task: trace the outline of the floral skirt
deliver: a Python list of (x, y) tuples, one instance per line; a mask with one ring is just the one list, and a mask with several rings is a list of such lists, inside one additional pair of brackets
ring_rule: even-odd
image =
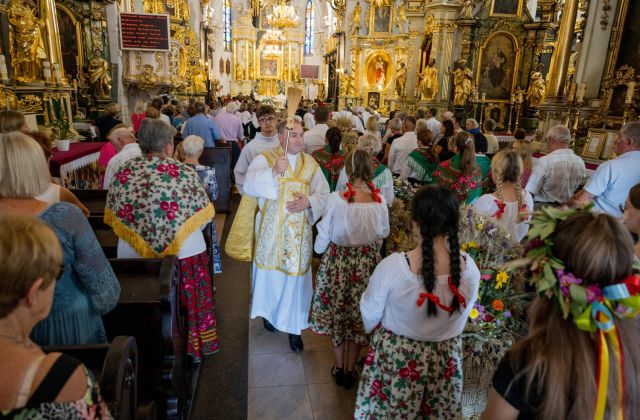
[(331, 336), (333, 345), (338, 346), (346, 340), (352, 341), (360, 345), (368, 345), (368, 337), (364, 330), (364, 326), (359, 308), (360, 298), (366, 289), (370, 277), (380, 259), (379, 246), (375, 244), (361, 247), (343, 247), (331, 243), (327, 251), (323, 254), (318, 271), (309, 322), (311, 330), (316, 333)]
[(180, 274), (180, 306), (187, 316), (188, 335), (187, 344), (187, 354), (193, 357), (195, 361), (199, 361), (204, 356), (212, 354), (218, 351), (219, 347), (216, 329), (215, 305), (209, 268), (207, 252), (196, 255), (179, 260)]
[(457, 419), (461, 418), (461, 402), (463, 382), (462, 369), (462, 346), (460, 336), (441, 342), (423, 342), (399, 336), (381, 326), (374, 331), (359, 385), (354, 416), (355, 419)]

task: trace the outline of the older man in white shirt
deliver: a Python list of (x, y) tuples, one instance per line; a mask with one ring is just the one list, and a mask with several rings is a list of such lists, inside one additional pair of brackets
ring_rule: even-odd
[(329, 117), (329, 111), (327, 107), (322, 106), (317, 108), (314, 115), (315, 123), (314, 127), (304, 133), (304, 140), (305, 152), (309, 154), (322, 147), (325, 145), (325, 136), (328, 129), (329, 128), (327, 124)]
[(416, 120), (413, 116), (407, 116), (403, 123), (403, 130), (404, 134), (400, 137), (394, 140), (391, 146), (388, 159), (388, 166), (394, 175), (400, 175), (405, 166), (408, 155), (417, 148), (417, 136), (415, 132)]
[(435, 117), (437, 113), (436, 108), (429, 108), (427, 115), (427, 126), (432, 133), (434, 139), (440, 134), (442, 125)]
[(565, 203), (574, 193), (584, 180), (586, 176), (585, 162), (572, 151), (569, 147), (571, 136), (569, 129), (561, 124), (550, 128), (545, 137), (550, 152), (538, 160), (528, 181), (525, 189), (532, 194), (536, 206), (545, 205), (559, 205)]
[(121, 127), (114, 130), (110, 133), (110, 137), (118, 153), (112, 157), (107, 166), (103, 182), (103, 189), (109, 189), (110, 186), (116, 174), (123, 165), (129, 160), (138, 157), (142, 155), (141, 150), (135, 138), (131, 128), (125, 127)]

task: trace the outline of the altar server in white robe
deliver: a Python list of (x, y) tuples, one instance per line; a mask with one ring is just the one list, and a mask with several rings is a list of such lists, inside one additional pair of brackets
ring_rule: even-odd
[(327, 181), (315, 160), (304, 152), (303, 127), (297, 120), (288, 134), (285, 121), (278, 125), (279, 146), (264, 152), (254, 158), (249, 167), (243, 188), (246, 195), (258, 198), (259, 210), (256, 217), (255, 230), (255, 251), (252, 270), (253, 290), (251, 318), (262, 317), (266, 329), (273, 332), (280, 331), (289, 333), (289, 342), (293, 351), (303, 351), (303, 343), (300, 335), (302, 330), (308, 328), (308, 317), (313, 293), (311, 267), (311, 261), (313, 253), (312, 226), (321, 216), (330, 191)]
[(234, 169), (235, 181), (236, 187), (239, 193), (243, 195), (243, 186), (249, 166), (254, 158), (254, 157), (267, 150), (278, 146), (279, 142), (277, 134), (277, 118), (274, 108), (268, 105), (261, 105), (255, 114), (261, 131), (257, 133), (254, 138), (244, 146)]

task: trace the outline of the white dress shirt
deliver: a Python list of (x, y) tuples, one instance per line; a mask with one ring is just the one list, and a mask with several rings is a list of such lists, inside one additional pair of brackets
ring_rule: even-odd
[(441, 128), (442, 124), (434, 117), (430, 117), (430, 118), (426, 120), (427, 124), (427, 126), (432, 133), (434, 140), (441, 132)]
[[(384, 328), (396, 334), (416, 340), (440, 342), (459, 336), (463, 331), (470, 312), (477, 298), (480, 278), (480, 273), (473, 259), (468, 254), (461, 252), (466, 262), (466, 267), (461, 274), (459, 290), (466, 302), (466, 306), (460, 305), (460, 312), (449, 313), (437, 307), (437, 316), (427, 316), (427, 299), (421, 307), (417, 304), (420, 294), (426, 292), (422, 277), (413, 273), (403, 253), (393, 253), (380, 262), (371, 277), (367, 288), (360, 300), (360, 307), (365, 329), (369, 334), (380, 322)], [(448, 275), (437, 276), (432, 293), (438, 297), (442, 303), (449, 306), (454, 296), (448, 285)]]
[(245, 181), (246, 174), (251, 163), (255, 157), (265, 151), (278, 146), (279, 142), (277, 133), (273, 136), (267, 137), (258, 132), (254, 138), (243, 147), (235, 167), (234, 168), (234, 174), (236, 187), (239, 193), (243, 195), (243, 185)]
[(388, 159), (388, 166), (394, 174), (401, 174), (406, 162), (408, 155), (417, 148), (417, 136), (415, 131), (405, 132), (401, 137), (394, 140), (391, 146)]
[(308, 130), (312, 129), (315, 125), (314, 113), (308, 112), (304, 114), (303, 120), (304, 124), (304, 128)]
[(320, 222), (316, 225), (318, 232), (313, 249), (318, 253), (323, 253), (331, 243), (345, 247), (356, 247), (369, 245), (388, 236), (389, 232), (389, 219), (386, 201), (381, 196), (381, 202), (361, 203), (349, 203), (341, 197), (339, 192), (333, 192), (329, 197)]
[(534, 168), (525, 188), (525, 189), (531, 193), (535, 202), (560, 204), (566, 202), (574, 193), (586, 177), (586, 168), (583, 160), (575, 154), (571, 149), (565, 148), (558, 149), (538, 159), (537, 163)]
[(615, 217), (621, 217), (620, 206), (625, 203), (630, 189), (635, 185), (640, 183), (640, 150), (635, 151), (629, 151), (620, 155), (615, 159), (600, 164), (595, 172), (590, 178), (584, 188), (587, 192), (593, 195), (595, 205), (594, 210), (607, 213)]
[(116, 174), (119, 170), (128, 160), (142, 156), (142, 153), (138, 143), (134, 142), (125, 145), (109, 162), (106, 169), (103, 182), (103, 189), (109, 189), (110, 186)]
[(325, 145), (325, 137), (328, 130), (328, 125), (324, 123), (320, 123), (315, 125), (312, 129), (304, 132), (304, 137), (305, 151), (308, 155)]

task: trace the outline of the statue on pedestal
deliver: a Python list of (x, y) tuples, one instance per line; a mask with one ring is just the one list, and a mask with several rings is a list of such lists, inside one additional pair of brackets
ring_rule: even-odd
[(158, 82), (157, 76), (154, 74), (154, 70), (153, 66), (147, 64), (142, 67), (143, 71), (138, 77), (138, 85), (139, 89), (144, 90), (148, 90), (152, 89), (156, 87)]
[(9, 44), (13, 70), (15, 80), (19, 82), (28, 83), (36, 80), (41, 66), (40, 61), (47, 58), (41, 30), (45, 27), (45, 21), (36, 17), (33, 9), (26, 4), (21, 0), (11, 0), (6, 6), (2, 7), (1, 11), (7, 14), (7, 18), (10, 25), (10, 39)]
[(454, 105), (461, 106), (465, 105), (471, 92), (472, 84), (472, 72), (466, 65), (466, 60), (458, 60), (458, 67), (453, 72), (449, 72), (454, 76)]
[(294, 82), (300, 82), (299, 67), (297, 66), (292, 66), (292, 74), (291, 81)]
[(395, 85), (395, 89), (397, 97), (403, 97), (405, 92), (406, 83), (407, 75), (407, 69), (405, 63), (401, 62), (400, 67), (396, 70)]
[(254, 68), (253, 63), (250, 63), (248, 69), (248, 80), (254, 80), (255, 78), (255, 72)]
[(235, 66), (235, 79), (238, 80), (245, 80), (244, 75), (244, 70), (240, 63), (237, 63)]
[(90, 85), (94, 94), (97, 99), (108, 99), (111, 95), (111, 83), (112, 79), (110, 73), (109, 63), (104, 59), (100, 57), (95, 57), (90, 60), (88, 68)]
[(526, 94), (526, 98), (528, 102), (530, 107), (537, 107), (543, 99), (545, 95), (546, 87), (546, 83), (543, 74), (542, 75), (543, 66), (542, 64), (538, 64), (535, 71), (532, 74), (530, 84)]
[(429, 64), (429, 65), (424, 68), (422, 72), (419, 76), (420, 81), (418, 86), (419, 94), (421, 100), (433, 100), (436, 98), (438, 91), (438, 77), (437, 70), (435, 66), (435, 60), (432, 59)]
[(352, 18), (352, 24), (350, 33), (353, 35), (358, 34), (358, 33), (360, 29), (360, 24), (362, 8), (359, 2), (358, 1), (356, 5), (354, 8)]

